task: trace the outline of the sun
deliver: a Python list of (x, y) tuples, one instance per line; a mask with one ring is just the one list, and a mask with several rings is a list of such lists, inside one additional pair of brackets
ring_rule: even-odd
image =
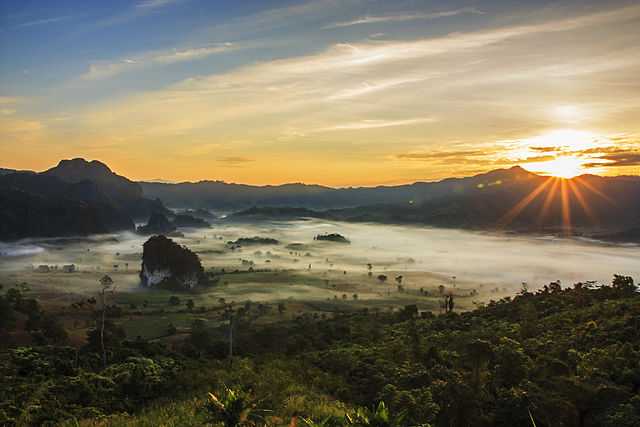
[(561, 178), (569, 179), (579, 175), (584, 174), (587, 170), (584, 165), (584, 160), (580, 158), (572, 156), (560, 156), (550, 160), (530, 163), (525, 167), (529, 171)]
[(600, 171), (599, 165), (601, 162), (597, 157), (599, 149), (612, 146), (612, 142), (607, 137), (589, 131), (570, 129), (558, 129), (529, 138), (519, 140), (511, 146), (509, 158), (531, 172), (561, 178), (572, 178), (587, 173), (596, 173)]

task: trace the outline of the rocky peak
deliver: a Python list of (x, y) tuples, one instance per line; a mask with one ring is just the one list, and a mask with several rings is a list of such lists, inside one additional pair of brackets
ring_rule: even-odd
[(188, 290), (204, 282), (204, 271), (198, 256), (186, 247), (176, 243), (171, 239), (161, 235), (149, 237), (143, 246), (143, 257), (140, 274), (141, 284), (148, 287), (159, 287), (177, 290)]

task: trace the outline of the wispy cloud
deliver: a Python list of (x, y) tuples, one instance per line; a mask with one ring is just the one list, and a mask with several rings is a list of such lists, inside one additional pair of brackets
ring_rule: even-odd
[(329, 96), (327, 100), (333, 101), (338, 100), (344, 100), (367, 95), (405, 85), (422, 82), (436, 75), (430, 76), (410, 76), (398, 78), (387, 79), (379, 81), (367, 81), (356, 87), (344, 89)]
[(428, 152), (418, 152), (402, 153), (395, 156), (396, 159), (418, 161), (427, 161), (447, 159), (447, 160), (458, 159), (464, 157), (480, 157), (489, 155), (486, 150), (466, 150), (448, 151), (432, 150)]
[(250, 158), (239, 156), (229, 156), (225, 157), (217, 158), (217, 161), (225, 166), (232, 167), (239, 167), (251, 162), (254, 162), (255, 160)]
[(597, 158), (599, 160), (603, 162), (597, 162), (591, 163), (586, 166), (591, 167), (617, 167), (640, 166), (640, 151), (636, 151), (634, 152), (629, 152), (613, 154), (604, 155)]
[(90, 64), (89, 70), (80, 77), (84, 80), (97, 80), (110, 78), (122, 73), (155, 65), (166, 64), (202, 59), (215, 54), (225, 53), (238, 48), (234, 43), (221, 43), (207, 46), (149, 52), (113, 61), (102, 61)]
[(394, 120), (372, 119), (368, 119), (347, 123), (337, 125), (320, 129), (318, 130), (320, 131), (356, 130), (371, 129), (390, 127), (413, 125), (416, 124), (434, 122), (436, 119), (429, 117), (417, 118)]
[(72, 18), (72, 16), (60, 16), (54, 17), (30, 21), (20, 24), (15, 28), (20, 28), (38, 26), (42, 25), (55, 23), (68, 20)]
[(348, 27), (357, 25), (372, 24), (391, 22), (401, 22), (417, 20), (428, 20), (454, 16), (464, 14), (483, 14), (483, 12), (475, 8), (461, 8), (459, 9), (429, 13), (414, 13), (376, 16), (367, 16), (348, 21), (342, 21), (327, 25), (322, 28), (326, 29), (330, 29)]
[(142, 11), (150, 11), (158, 9), (172, 5), (180, 2), (184, 0), (146, 0), (140, 2), (136, 4), (135, 8)]
[[(527, 25), (510, 26), (424, 39), (385, 42), (373, 41), (354, 44), (338, 44), (316, 54), (268, 61), (244, 66), (225, 73), (191, 78), (160, 90), (133, 95), (122, 102), (101, 105), (88, 111), (87, 116), (92, 126), (131, 126), (131, 131), (165, 135), (215, 127), (230, 129), (234, 126), (246, 127), (247, 119), (256, 131), (265, 127), (280, 136), (284, 129), (291, 129), (301, 135), (317, 131), (378, 128), (419, 123), (414, 118), (456, 116), (477, 128), (494, 120), (496, 107), (487, 103), (485, 99), (495, 99), (495, 85), (509, 91), (509, 99), (525, 93), (514, 89), (514, 83), (508, 81), (508, 76), (526, 69), (528, 75), (516, 84), (541, 84), (540, 76), (534, 72), (537, 59), (526, 52), (533, 35), (537, 47), (542, 37), (548, 41), (556, 40), (568, 51), (574, 51), (570, 38), (553, 37), (554, 33), (588, 28), (593, 25), (618, 24), (640, 17), (640, 5), (625, 8)], [(155, 54), (139, 58), (128, 58), (94, 69), (86, 78), (112, 75), (139, 62), (159, 63), (163, 55)], [(580, 61), (584, 56), (567, 57), (557, 55), (544, 61), (545, 66), (551, 61), (560, 61), (568, 66)], [(482, 85), (492, 81), (493, 86), (484, 91), (470, 88), (469, 81)], [(384, 102), (372, 99), (357, 103), (339, 101), (375, 96), (383, 97)], [(591, 46), (589, 57), (598, 51), (609, 51), (607, 44)], [(507, 117), (514, 117), (513, 102), (502, 109), (508, 107)], [(393, 117), (397, 120), (365, 120), (373, 117)], [(327, 109), (326, 101), (336, 102), (335, 108)], [(485, 97), (478, 100), (479, 111), (474, 100), (480, 93)], [(491, 61), (490, 67), (478, 59)], [(529, 91), (529, 98), (536, 96), (535, 91)], [(171, 54), (172, 58), (191, 56)], [(433, 83), (423, 84), (428, 79), (433, 79)], [(139, 123), (146, 123), (140, 130)]]
[(187, 0), (143, 0), (126, 9), (121, 13), (103, 20), (96, 23), (97, 27), (107, 27), (122, 24), (160, 11), (170, 6), (186, 1)]

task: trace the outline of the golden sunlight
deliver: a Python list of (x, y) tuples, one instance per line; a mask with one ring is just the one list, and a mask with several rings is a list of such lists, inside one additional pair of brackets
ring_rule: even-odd
[(572, 178), (587, 172), (587, 168), (585, 168), (585, 160), (572, 156), (561, 156), (551, 160), (531, 163), (526, 165), (526, 169), (532, 172), (563, 178)]
[(509, 158), (515, 162), (520, 163), (526, 169), (535, 173), (563, 178), (571, 178), (586, 173), (598, 173), (602, 169), (597, 165), (602, 162), (598, 157), (600, 149), (604, 149), (613, 145), (612, 141), (607, 137), (588, 131), (569, 129), (561, 129), (518, 141), (510, 147)]

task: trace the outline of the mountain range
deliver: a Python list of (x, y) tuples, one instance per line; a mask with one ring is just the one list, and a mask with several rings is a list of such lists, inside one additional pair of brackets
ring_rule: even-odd
[[(174, 208), (202, 210), (208, 209), (234, 211), (233, 219), (293, 218), (314, 217), (338, 220), (412, 224), (479, 229), (503, 229), (521, 231), (568, 232), (620, 240), (636, 240), (640, 229), (640, 176), (605, 177), (588, 175), (567, 179), (540, 176), (517, 166), (507, 169), (499, 169), (475, 176), (393, 186), (334, 188), (317, 185), (293, 184), (257, 186), (211, 181), (177, 183), (135, 182), (114, 173), (102, 162), (74, 159), (61, 161), (56, 167), (40, 173), (2, 169), (0, 175), (0, 221), (0, 239), (17, 238), (38, 235), (82, 234), (133, 228), (131, 220), (135, 218), (147, 219), (152, 212), (168, 213), (165, 204)], [(82, 221), (69, 221), (77, 216), (82, 217)]]
[[(389, 200), (382, 200), (384, 195), (370, 188), (370, 203), (358, 206), (320, 210), (313, 210), (300, 207), (253, 207), (236, 213), (234, 217), (239, 219), (256, 218), (270, 218), (315, 217), (335, 220), (430, 225), (434, 226), (492, 230), (498, 229), (528, 232), (552, 232), (580, 234), (611, 240), (637, 241), (640, 228), (640, 176), (603, 177), (592, 175), (585, 175), (571, 179), (562, 179), (537, 175), (517, 166), (509, 169), (500, 169), (471, 177), (446, 179), (442, 181), (401, 186), (399, 193)], [(353, 191), (356, 196), (362, 189), (341, 190)], [(387, 192), (395, 187), (387, 187), (382, 191)], [(409, 189), (414, 190), (408, 197)]]

